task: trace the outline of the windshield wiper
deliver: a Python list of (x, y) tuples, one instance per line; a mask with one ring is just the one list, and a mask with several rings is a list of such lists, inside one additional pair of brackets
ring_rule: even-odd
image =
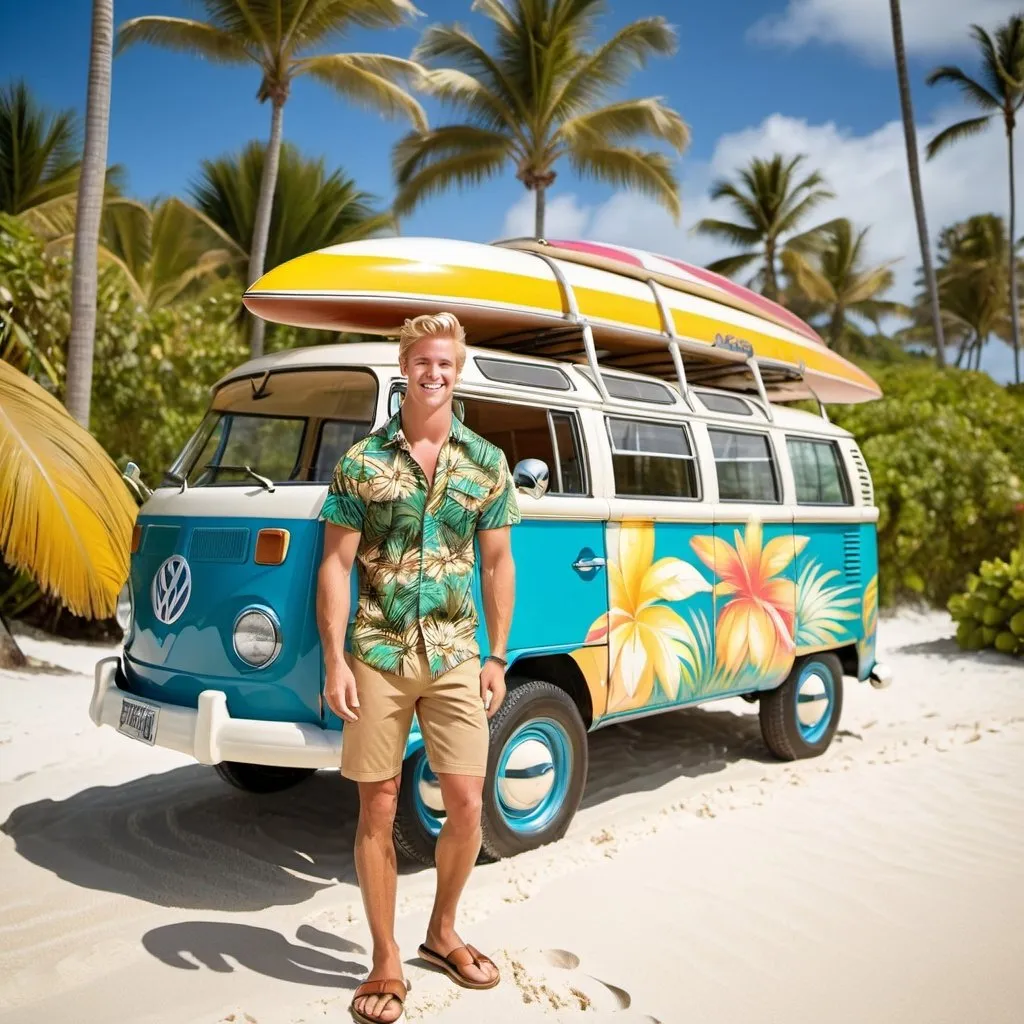
[(225, 471), (245, 473), (257, 481), (269, 492), (273, 493), (276, 489), (275, 484), (268, 478), (259, 474), (248, 465), (241, 466), (237, 466), (209, 463), (202, 468), (214, 470), (215, 474), (219, 471)]

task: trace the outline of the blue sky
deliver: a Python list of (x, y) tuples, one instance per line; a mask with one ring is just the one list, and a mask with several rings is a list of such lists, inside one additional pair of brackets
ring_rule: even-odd
[[(872, 256), (896, 261), (899, 297), (909, 297), (917, 261), (905, 181), (886, 0), (733, 0), (727, 3), (693, 3), (682, 0), (611, 0), (605, 25), (609, 32), (631, 18), (662, 13), (678, 28), (679, 53), (636, 74), (627, 88), (631, 95), (659, 95), (681, 112), (692, 128), (692, 144), (682, 160), (684, 219), (679, 227), (650, 202), (562, 174), (551, 194), (551, 234), (568, 233), (625, 242), (702, 262), (721, 253), (687, 229), (695, 220), (714, 211), (706, 197), (708, 182), (756, 153), (807, 152), (809, 164), (823, 168), (837, 194), (836, 210), (872, 227)], [(142, 45), (118, 57), (114, 65), (109, 158), (127, 169), (129, 192), (144, 198), (187, 191), (203, 159), (231, 152), (269, 133), (269, 108), (255, 100), (257, 69), (214, 66), (194, 58)], [(87, 70), (90, 6), (83, 0), (48, 0), (3, 14), (4, 78), (24, 77), (42, 103), (55, 108), (83, 108)], [(386, 200), (390, 197), (390, 146), (408, 127), (360, 110), (312, 81), (298, 81), (285, 110), (285, 138), (354, 177), (360, 186)], [(967, 22), (978, 19), (992, 29), (1019, 5), (1008, 0), (903, 0), (910, 71), (918, 121), (924, 137), (962, 112), (954, 92), (925, 87), (924, 77), (937, 63), (974, 61), (966, 35)], [(975, 212), (1006, 209), (1005, 141), (994, 131), (925, 169), (932, 234), (945, 222)], [(521, 230), (530, 220), (523, 187), (511, 175), (478, 188), (434, 198), (403, 222), (403, 233), (487, 240)], [(352, 33), (334, 48), (409, 54), (423, 26), (438, 21), (463, 21), (485, 37), (488, 23), (470, 11), (470, 0), (419, 0), (425, 16), (401, 30)], [(185, 0), (115, 0), (117, 21), (145, 14), (192, 15), (199, 7)], [(1001, 378), (1009, 364), (993, 342), (990, 368)], [(441, 122), (445, 113), (428, 107), (432, 121)]]

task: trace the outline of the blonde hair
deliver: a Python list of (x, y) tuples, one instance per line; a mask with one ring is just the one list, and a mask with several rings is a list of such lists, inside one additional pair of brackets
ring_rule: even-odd
[(456, 316), (449, 312), (442, 312), (433, 315), (426, 314), (410, 319), (406, 319), (399, 333), (399, 362), (404, 363), (412, 346), (424, 338), (439, 337), (448, 337), (454, 341), (456, 352), (456, 365), (458, 374), (462, 371), (466, 358), (465, 331)]

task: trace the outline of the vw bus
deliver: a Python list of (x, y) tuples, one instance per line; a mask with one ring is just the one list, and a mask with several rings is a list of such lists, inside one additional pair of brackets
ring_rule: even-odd
[[(823, 414), (789, 408), (783, 402), (833, 387), (847, 399), (866, 383), (836, 357), (814, 369), (809, 328), (799, 334), (785, 316), (724, 285), (674, 289), (665, 269), (646, 265), (641, 276), (620, 273), (606, 254), (583, 264), (527, 248), (503, 250), (545, 272), (554, 289), (547, 321), (525, 298), (474, 293), (469, 275), (491, 259), (486, 246), (393, 238), (381, 258), (356, 243), (326, 251), (394, 261), (396, 251), (434, 267), (469, 246), (459, 295), (421, 277), (396, 289), (391, 264), (373, 274), (351, 262), (327, 282), (324, 267), (293, 266), (291, 282), (309, 283), (311, 293), (298, 295), (273, 271), (247, 295), (249, 307), (289, 323), (393, 332), (405, 314), (452, 308), (467, 326), (471, 344), (457, 389), (456, 416), (506, 453), (523, 517), (511, 533), (518, 593), (508, 648), (508, 696), (493, 718), (483, 813), (483, 852), (498, 859), (562, 837), (581, 800), (587, 776), (589, 731), (737, 694), (758, 703), (764, 742), (779, 759), (805, 758), (825, 751), (836, 732), (848, 679), (886, 685), (890, 672), (875, 660), (877, 600), (876, 510), (869, 473), (855, 440)], [(334, 467), (346, 449), (395, 413), (405, 389), (393, 340), (299, 348), (248, 361), (215, 384), (208, 413), (158, 487), (151, 491), (129, 473), (142, 503), (132, 541), (129, 617), (122, 654), (98, 663), (90, 716), (133, 740), (186, 752), (241, 789), (262, 793), (295, 785), (320, 768), (338, 768), (345, 728), (326, 703), (315, 603), (323, 532), (318, 516)], [(428, 864), (445, 815), (440, 790), (414, 723), (404, 762), (395, 837), (401, 851)], [(636, 327), (598, 293), (602, 275), (647, 298), (654, 315)], [(808, 350), (798, 362), (770, 342), (781, 338)]]

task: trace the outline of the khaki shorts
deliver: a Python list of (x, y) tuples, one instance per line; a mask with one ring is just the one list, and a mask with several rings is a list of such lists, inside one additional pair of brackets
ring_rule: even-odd
[(432, 679), (425, 653), (419, 652), (419, 670), (415, 676), (401, 676), (376, 669), (346, 653), (346, 658), (354, 674), (359, 700), (358, 721), (345, 723), (342, 732), (341, 775), (356, 781), (370, 782), (390, 779), (400, 774), (414, 712), (417, 714), (429, 764), (434, 773), (486, 776), (489, 730), (485, 707), (480, 692), (480, 663), (478, 658), (471, 658), (436, 679)]

